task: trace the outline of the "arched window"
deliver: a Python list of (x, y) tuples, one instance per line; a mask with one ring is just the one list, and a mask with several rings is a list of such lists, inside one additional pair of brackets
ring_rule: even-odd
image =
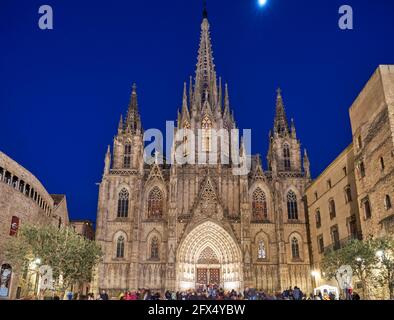
[(153, 239), (151, 241), (151, 259), (155, 260), (159, 260), (160, 259), (159, 252), (159, 241), (157, 237), (153, 237)]
[(392, 208), (391, 199), (389, 195), (386, 195), (385, 198), (385, 209), (388, 210)]
[(128, 217), (129, 199), (129, 193), (126, 189), (122, 189), (120, 193), (119, 192), (118, 207), (118, 217), (120, 218), (124, 218)]
[(288, 171), (291, 170), (291, 162), (290, 157), (291, 159), (290, 153), (290, 149), (289, 145), (285, 144), (283, 148), (283, 156), (284, 166), (284, 170)]
[(3, 298), (9, 297), (11, 280), (12, 271), (12, 267), (8, 264), (4, 264), (1, 266), (0, 273), (0, 297)]
[(253, 221), (258, 222), (265, 221), (263, 220), (268, 220), (268, 213), (266, 197), (265, 193), (259, 188), (258, 188), (254, 191), (253, 195), (252, 210), (253, 217)]
[(117, 244), (116, 255), (117, 258), (124, 258), (125, 240), (123, 236), (119, 236), (117, 240)]
[(297, 238), (295, 237), (293, 237), (291, 241), (292, 258), (294, 259), (298, 259), (300, 258), (299, 243)]
[(332, 199), (330, 199), (329, 202), (329, 209), (330, 219), (334, 219), (336, 216), (336, 208), (335, 201)]
[(148, 218), (151, 219), (158, 219), (162, 218), (163, 214), (163, 196), (161, 191), (158, 187), (154, 187), (149, 194), (148, 199)]
[(267, 255), (266, 254), (266, 249), (265, 244), (263, 240), (260, 240), (258, 244), (258, 259), (266, 259)]
[(210, 152), (212, 148), (212, 122), (209, 117), (204, 117), (202, 121), (202, 151), (205, 152)]
[(297, 199), (296, 195), (293, 191), (289, 191), (287, 195), (287, 201), (288, 219), (291, 220), (298, 220), (298, 210)]
[(126, 144), (124, 150), (124, 168), (126, 169), (130, 168), (131, 164), (131, 146), (130, 144)]

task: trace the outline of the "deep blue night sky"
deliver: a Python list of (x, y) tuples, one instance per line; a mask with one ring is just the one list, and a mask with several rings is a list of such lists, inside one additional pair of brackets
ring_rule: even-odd
[[(164, 128), (166, 120), (175, 120), (177, 108), (181, 107), (183, 82), (188, 80), (189, 75), (194, 75), (202, 15), (202, 0), (140, 1), (126, 0), (98, 1), (0, 0), (0, 149), (36, 175), (50, 193), (63, 193), (67, 195), (71, 218), (95, 218), (97, 203), (97, 183), (101, 178), (106, 147), (112, 143), (121, 112), (126, 113), (132, 82), (137, 82), (140, 108), (144, 128)], [(298, 0), (268, 0), (268, 5), (260, 10), (256, 0), (207, 0), (215, 60), (218, 74), (229, 83), (231, 101), (239, 128), (251, 128), (253, 153), (261, 153), (265, 159), (268, 146), (268, 133), (273, 123), (276, 87), (282, 86), (288, 117), (294, 117), (298, 135), (304, 147), (308, 149), (314, 176), (318, 175), (352, 140), (348, 109), (378, 64), (394, 64), (394, 0)], [(44, 4), (52, 5), (54, 12), (54, 31), (43, 31), (38, 28), (38, 7)], [(343, 3), (353, 6), (355, 30), (343, 31), (338, 28), (338, 9)]]

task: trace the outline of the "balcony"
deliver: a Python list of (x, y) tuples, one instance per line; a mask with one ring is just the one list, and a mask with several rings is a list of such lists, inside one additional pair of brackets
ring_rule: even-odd
[(340, 240), (331, 244), (331, 245), (324, 247), (324, 249), (322, 253), (327, 253), (331, 251), (336, 251), (346, 246), (350, 241), (355, 240), (361, 240), (361, 236), (357, 234), (354, 234)]

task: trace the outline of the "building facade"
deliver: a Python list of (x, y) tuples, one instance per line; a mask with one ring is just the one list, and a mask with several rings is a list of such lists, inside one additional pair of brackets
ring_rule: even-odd
[[(150, 164), (144, 162), (143, 130), (138, 108), (136, 86), (132, 90), (131, 99), (126, 118), (121, 117), (112, 150), (108, 146), (103, 177), (100, 184), (96, 228), (96, 241), (103, 247), (104, 257), (98, 268), (96, 289), (104, 289), (114, 295), (121, 291), (142, 288), (150, 288), (154, 290), (183, 290), (209, 284), (216, 284), (226, 289), (242, 290), (247, 287), (254, 287), (270, 292), (277, 292), (296, 285), (306, 292), (311, 291), (310, 262), (307, 235), (306, 209), (302, 200), (310, 177), (309, 161), (306, 152), (302, 152), (294, 124), (288, 122), (281, 92), (277, 92), (276, 111), (273, 128), (269, 135), (268, 169), (264, 170), (259, 156), (246, 157), (244, 145), (236, 144), (223, 133), (215, 140), (211, 131), (229, 132), (237, 127), (231, 107), (227, 84), (222, 89), (222, 80), (217, 78), (213, 57), (208, 18), (205, 10), (201, 28), (201, 34), (195, 78), (184, 89), (182, 106), (178, 116), (175, 134), (180, 133), (184, 156), (190, 156), (211, 158), (218, 154), (219, 161), (214, 164), (195, 164), (161, 163), (156, 153), (156, 161)], [(250, 172), (243, 174), (234, 174), (234, 170), (238, 165), (233, 152), (252, 164)], [(191, 136), (181, 133), (186, 129), (196, 134)], [(175, 159), (176, 145), (175, 141), (171, 157)]]
[(375, 72), (353, 104), (350, 109), (350, 115), (353, 138), (356, 171), (355, 176), (358, 193), (358, 202), (360, 206), (360, 213), (362, 232), (365, 238), (394, 233), (394, 210), (392, 204), (394, 193), (394, 65), (382, 65)]
[(95, 232), (93, 224), (93, 222), (89, 220), (72, 220), (71, 222), (70, 220), (70, 225), (76, 233), (80, 234), (81, 235), (85, 238), (89, 240), (93, 241), (95, 236)]
[[(353, 135), (353, 141), (329, 166), (324, 172), (307, 187), (305, 197), (305, 203), (307, 208), (311, 243), (310, 248), (314, 281), (316, 287), (327, 283), (337, 286), (336, 281), (327, 281), (320, 269), (320, 263), (325, 253), (329, 250), (337, 250), (343, 247), (351, 239), (367, 239), (394, 234), (393, 222), (394, 216), (392, 201), (394, 194), (394, 125), (394, 66), (388, 65), (381, 65), (375, 72), (350, 108), (350, 117)], [(353, 286), (358, 289), (356, 278)]]
[[(361, 227), (358, 202), (358, 195), (356, 186), (354, 161), (353, 144), (351, 144), (327, 167), (323, 173), (310, 184), (306, 190), (305, 197), (308, 215), (310, 238), (310, 248), (312, 259), (312, 271), (320, 270), (320, 264), (324, 254), (331, 250), (337, 250), (345, 246), (350, 240), (357, 239), (361, 239)], [(313, 272), (314, 287), (328, 283), (322, 276), (321, 272)], [(334, 286), (338, 285), (334, 279), (330, 284)]]
[[(68, 224), (68, 217), (67, 202), (64, 195), (50, 195), (38, 179), (31, 173), (1, 151), (0, 154), (0, 247), (12, 237), (17, 236), (18, 229), (24, 224), (46, 224), (51, 223), (59, 226)], [(0, 299), (12, 299), (17, 298), (25, 294), (19, 284), (19, 270), (15, 270), (9, 262), (5, 260), (0, 249), (0, 263), (1, 267), (0, 282)], [(30, 289), (34, 290), (36, 284), (35, 273), (26, 273), (25, 277), (32, 276), (27, 283), (31, 284)]]

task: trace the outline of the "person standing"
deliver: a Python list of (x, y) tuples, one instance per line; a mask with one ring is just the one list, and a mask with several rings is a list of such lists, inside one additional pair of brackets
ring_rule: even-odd
[(109, 300), (108, 294), (107, 294), (105, 290), (102, 290), (102, 293), (100, 295), (101, 300)]

